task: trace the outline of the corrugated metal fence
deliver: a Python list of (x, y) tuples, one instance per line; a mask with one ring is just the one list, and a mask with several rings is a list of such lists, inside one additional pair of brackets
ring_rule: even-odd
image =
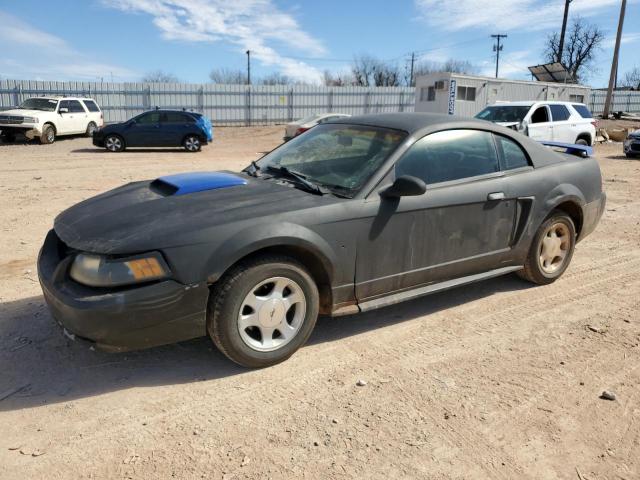
[[(95, 99), (104, 111), (106, 122), (122, 121), (156, 106), (167, 108), (184, 108), (206, 114), (216, 125), (265, 125), (283, 123), (316, 113), (333, 112), (352, 114), (413, 111), (415, 89), (407, 87), (324, 87), (302, 86), (258, 86), (168, 83), (109, 83), (87, 82), (62, 82), (3, 80), (0, 84), (0, 110), (16, 106), (29, 96), (58, 95), (89, 96)], [(640, 92), (620, 91), (614, 93), (611, 111), (640, 112)], [(602, 113), (607, 91), (596, 90), (591, 93), (590, 107), (594, 114)]]
[[(611, 112), (619, 112), (640, 113), (640, 91), (617, 91), (613, 93), (612, 102), (610, 109)], [(602, 90), (595, 91), (592, 91), (590, 108), (594, 114), (601, 114), (603, 111), (607, 92)]]
[(163, 108), (183, 108), (206, 114), (216, 125), (265, 125), (283, 123), (316, 113), (333, 112), (352, 114), (413, 111), (414, 105), (414, 89), (405, 87), (323, 87), (301, 86), (258, 86), (168, 83), (112, 83), (27, 81), (4, 80), (0, 82), (0, 110), (18, 105), (30, 96), (57, 95), (87, 96), (95, 99), (103, 110), (106, 122), (122, 121), (156, 106)]

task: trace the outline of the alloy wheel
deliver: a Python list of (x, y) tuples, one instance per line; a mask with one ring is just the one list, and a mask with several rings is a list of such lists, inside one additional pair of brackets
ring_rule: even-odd
[(122, 146), (122, 141), (117, 137), (116, 137), (111, 136), (106, 138), (105, 144), (106, 148), (110, 151), (115, 152), (120, 150)]
[(562, 268), (570, 250), (571, 240), (569, 228), (563, 222), (556, 222), (549, 226), (545, 232), (540, 243), (539, 256), (539, 262), (541, 270), (547, 274), (552, 274)]
[(185, 141), (185, 148), (189, 151), (194, 152), (200, 149), (200, 141), (197, 137), (189, 136)]
[(254, 286), (246, 296), (241, 305), (237, 320), (238, 328), (242, 341), (253, 350), (264, 352), (277, 350), (292, 341), (300, 330), (305, 318), (307, 304), (303, 289), (294, 281), (285, 277), (271, 277)]

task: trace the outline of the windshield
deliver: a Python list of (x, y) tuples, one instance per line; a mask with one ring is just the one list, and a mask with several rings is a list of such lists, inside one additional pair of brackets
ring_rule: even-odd
[(58, 100), (42, 98), (30, 98), (25, 101), (20, 105), (20, 109), (36, 110), (47, 111), (55, 111), (58, 103)]
[(529, 106), (488, 106), (474, 117), (476, 118), (495, 122), (522, 122), (522, 121), (531, 107)]
[(340, 124), (322, 124), (284, 144), (258, 161), (257, 165), (261, 171), (269, 172), (282, 167), (304, 176), (309, 181), (327, 188), (344, 196), (352, 197), (365, 183), (404, 139), (407, 134), (401, 131), (367, 126)]

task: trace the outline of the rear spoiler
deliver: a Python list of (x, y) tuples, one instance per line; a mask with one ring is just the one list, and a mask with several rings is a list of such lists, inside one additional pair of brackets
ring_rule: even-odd
[(551, 147), (555, 149), (564, 149), (564, 153), (575, 155), (583, 157), (589, 157), (593, 155), (593, 149), (591, 146), (548, 141), (540, 141), (541, 144), (547, 146)]

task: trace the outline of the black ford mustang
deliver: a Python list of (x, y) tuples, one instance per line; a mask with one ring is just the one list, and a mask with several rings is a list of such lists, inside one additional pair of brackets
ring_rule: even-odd
[(56, 319), (70, 332), (111, 350), (142, 348), (209, 334), (221, 351), (241, 365), (256, 367), (274, 364), (291, 356), (308, 338), (319, 314), (341, 315), (374, 309), (459, 285), (514, 272), (537, 284), (554, 282), (569, 265), (575, 244), (594, 230), (606, 202), (597, 161), (554, 152), (513, 131), (487, 122), (427, 114), (385, 114), (349, 118), (318, 126), (274, 150), (241, 172), (196, 172), (131, 183), (75, 205), (58, 216), (39, 257), (39, 275), (44, 295)]

